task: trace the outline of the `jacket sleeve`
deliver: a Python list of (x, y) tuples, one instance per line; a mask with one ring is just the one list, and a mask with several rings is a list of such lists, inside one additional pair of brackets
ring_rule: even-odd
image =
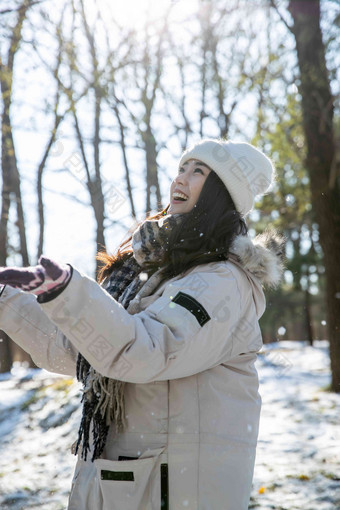
[(175, 281), (169, 282), (161, 296), (143, 311), (132, 315), (128, 312), (101, 287), (93, 280), (83, 275), (74, 269), (72, 279), (64, 291), (56, 298), (41, 305), (45, 313), (64, 333), (95, 369), (104, 376), (129, 382), (140, 383), (186, 377), (205, 370), (224, 362), (243, 352), (249, 352), (242, 317), (241, 296), (236, 278), (226, 265), (215, 265), (213, 270), (210, 263), (205, 271), (188, 275)]
[(67, 339), (60, 329), (48, 318), (41, 308), (34, 295), (13, 288), (7, 285), (2, 290), (0, 298), (0, 329), (4, 331), (12, 340), (29, 353), (38, 367), (61, 374), (74, 376), (76, 372), (76, 365), (77, 351)]

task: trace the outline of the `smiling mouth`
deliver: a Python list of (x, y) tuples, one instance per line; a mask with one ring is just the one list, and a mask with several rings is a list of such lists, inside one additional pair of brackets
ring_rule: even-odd
[(179, 191), (174, 191), (174, 193), (172, 195), (172, 202), (176, 203), (174, 204), (178, 204), (181, 202), (187, 202), (187, 201), (189, 198), (186, 194)]
[(183, 203), (188, 201), (187, 200), (183, 200), (183, 198), (172, 198), (171, 201), (173, 204), (185, 204)]

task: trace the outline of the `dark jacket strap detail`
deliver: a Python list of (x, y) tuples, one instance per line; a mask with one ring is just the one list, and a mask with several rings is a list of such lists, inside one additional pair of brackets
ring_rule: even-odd
[(193, 314), (199, 323), (201, 327), (211, 319), (208, 313), (202, 305), (193, 297), (183, 292), (178, 292), (172, 301), (185, 308)]
[(112, 481), (134, 481), (134, 474), (131, 470), (131, 472), (125, 471), (119, 471), (101, 470), (101, 480)]

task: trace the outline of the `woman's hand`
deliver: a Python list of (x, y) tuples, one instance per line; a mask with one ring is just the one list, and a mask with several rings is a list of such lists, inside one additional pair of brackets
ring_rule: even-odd
[(0, 268), (0, 285), (9, 285), (20, 290), (38, 295), (45, 293), (50, 293), (66, 286), (71, 276), (71, 271), (70, 266), (65, 265), (61, 266), (55, 262), (41, 255), (38, 262), (38, 265), (24, 268), (14, 267)]

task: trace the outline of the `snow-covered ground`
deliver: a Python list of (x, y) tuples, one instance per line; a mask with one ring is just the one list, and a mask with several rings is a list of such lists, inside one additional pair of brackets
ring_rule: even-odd
[[(284, 342), (266, 344), (259, 355), (257, 365), (259, 371), (263, 403), (253, 489), (249, 509), (303, 510), (340, 510), (340, 395), (333, 394), (325, 390), (330, 381), (327, 341), (317, 341), (313, 348), (303, 342)], [(66, 508), (75, 458), (69, 450), (76, 437), (80, 415), (79, 401), (81, 393), (79, 384), (73, 380), (48, 373), (42, 370), (28, 370), (17, 368), (10, 374), (1, 374), (0, 382), (0, 509), (5, 510), (37, 509), (42, 510), (62, 510)]]
[(260, 378), (262, 401), (262, 410), (253, 489), (250, 508), (284, 510), (340, 510), (340, 395), (326, 391), (330, 381), (328, 341), (316, 341), (314, 348), (303, 342), (283, 342), (264, 345), (263, 354), (259, 355), (258, 369)]

